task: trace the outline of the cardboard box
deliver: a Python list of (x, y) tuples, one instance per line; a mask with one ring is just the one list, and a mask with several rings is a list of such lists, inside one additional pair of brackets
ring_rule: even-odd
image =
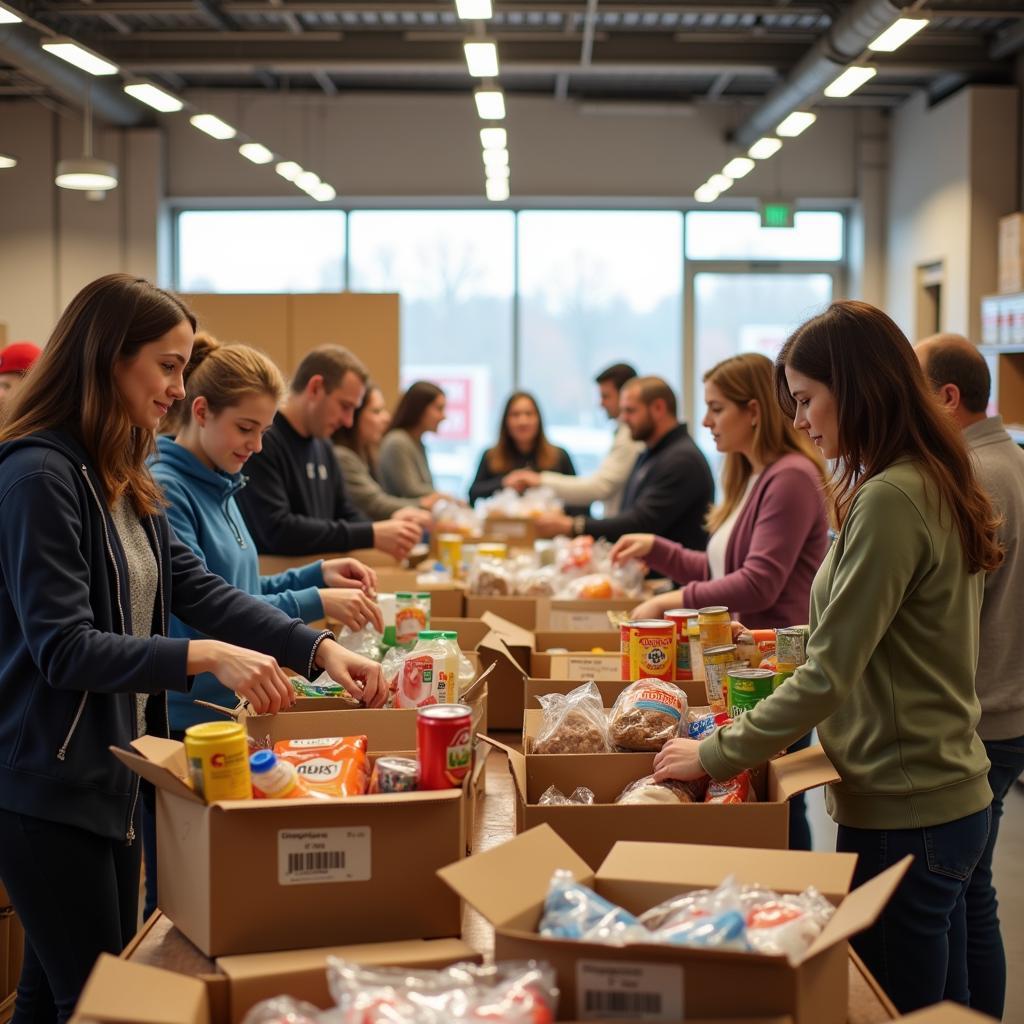
[(483, 618), (488, 611), (524, 629), (551, 631), (581, 630), (588, 631), (607, 631), (612, 629), (607, 612), (629, 611), (640, 602), (633, 599), (609, 599), (605, 600), (583, 599), (571, 600), (542, 597), (490, 597), (466, 595), (466, 616)]
[[(111, 748), (116, 757), (157, 788), (159, 886), (162, 909), (181, 931), (208, 956), (416, 938), (449, 937), (460, 933), (462, 912), (457, 899), (434, 876), (435, 869), (462, 858), (466, 845), (466, 794), (461, 790), (379, 795), (336, 801), (308, 800), (225, 801), (206, 805), (185, 782), (187, 768), (182, 744), (147, 736), (135, 741), (132, 751)], [(299, 715), (276, 715), (272, 738), (288, 738)]]
[[(521, 753), (490, 738), (487, 742), (506, 753), (515, 789), (517, 832), (522, 833), (542, 824), (550, 826), (593, 868), (602, 863), (617, 839), (650, 842), (675, 842), (684, 836), (689, 843), (784, 850), (788, 848), (789, 798), (840, 778), (818, 745), (773, 760), (751, 773), (759, 800), (743, 804), (618, 805), (613, 802), (628, 784), (653, 772), (654, 753), (636, 753), (539, 755)], [(553, 785), (567, 795), (582, 784), (595, 792), (596, 804), (583, 806), (550, 806), (537, 803), (544, 791)], [(529, 732), (523, 743), (530, 743)]]
[(1016, 212), (1000, 218), (999, 223), (998, 254), (999, 291), (1004, 294), (1024, 291), (1024, 213)]
[[(852, 892), (850, 886), (856, 861), (855, 855), (649, 843), (619, 842), (595, 873), (581, 857), (549, 827), (541, 827), (439, 872), (446, 882), (495, 926), (495, 959), (541, 958), (556, 967), (561, 997), (559, 1019), (583, 1018), (588, 999), (592, 1009), (603, 1005), (602, 996), (616, 977), (629, 977), (639, 1006), (661, 1013), (644, 1013), (647, 1020), (677, 1020), (693, 1017), (723, 1018), (748, 1015), (790, 1015), (796, 1024), (846, 1024), (848, 996), (848, 938), (873, 924), (900, 882), (910, 862), (909, 857)], [(640, 913), (682, 892), (715, 886), (732, 873), (740, 883), (758, 883), (783, 892), (798, 892), (812, 884), (837, 906), (835, 915), (803, 957), (794, 965), (784, 958), (706, 949), (639, 944), (620, 947), (543, 938), (537, 932), (550, 879), (556, 869), (569, 869), (577, 879), (632, 913)]]
[(952, 1002), (944, 1002), (899, 1018), (907, 1024), (993, 1024), (993, 1018)]
[(378, 572), (378, 588), (381, 593), (412, 592), (431, 594), (431, 617), (452, 618), (466, 616), (465, 605), (466, 594), (464, 585), (460, 583), (420, 585), (417, 581), (419, 573), (414, 570), (380, 568)]

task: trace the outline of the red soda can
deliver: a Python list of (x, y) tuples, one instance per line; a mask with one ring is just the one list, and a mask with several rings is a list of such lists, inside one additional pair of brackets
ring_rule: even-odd
[(460, 787), (473, 766), (472, 709), (464, 704), (436, 704), (419, 708), (417, 714), (417, 747), (419, 766), (419, 790), (433, 790)]

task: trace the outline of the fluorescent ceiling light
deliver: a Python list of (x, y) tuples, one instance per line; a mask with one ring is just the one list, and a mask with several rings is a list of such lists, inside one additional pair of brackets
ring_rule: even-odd
[(928, 23), (928, 19), (899, 18), (893, 25), (867, 45), (870, 50), (878, 52), (891, 52), (896, 50), (925, 27)]
[(180, 111), (183, 107), (183, 102), (171, 94), (149, 83), (133, 83), (125, 86), (123, 91), (136, 99), (159, 111), (168, 113)]
[(116, 188), (118, 182), (116, 166), (112, 163), (95, 157), (84, 156), (62, 160), (58, 163), (54, 184), (62, 188), (81, 191), (106, 191)]
[(494, 149), (489, 150), (485, 149), (482, 153), (483, 162), (486, 167), (505, 166), (509, 166), (509, 155), (507, 150), (501, 149), (502, 150)]
[(755, 159), (762, 160), (767, 159), (774, 155), (782, 146), (781, 140), (771, 137), (763, 137), (753, 144), (748, 151), (748, 155)]
[(849, 96), (877, 74), (877, 69), (869, 66), (859, 66), (855, 65), (847, 68), (828, 86), (824, 90), (824, 96), (832, 98), (843, 98)]
[(23, 19), (13, 11), (1, 6), (0, 7), (0, 24), (9, 24), (20, 23)]
[(262, 165), (269, 163), (273, 160), (274, 155), (268, 148), (261, 144), (256, 142), (251, 142), (239, 145), (239, 153), (244, 157), (254, 163)]
[(507, 148), (507, 129), (500, 127), (488, 127), (480, 130), (480, 138), (483, 149), (503, 149)]
[(472, 77), (483, 78), (493, 78), (499, 74), (497, 45), (492, 41), (478, 41), (468, 40), (463, 43), (466, 62), (469, 73)]
[(708, 180), (706, 184), (719, 193), (726, 191), (734, 184), (732, 179), (723, 174), (714, 174)]
[(234, 138), (237, 133), (236, 129), (214, 115), (204, 113), (192, 116), (189, 121), (194, 127), (218, 140), (226, 140)]
[(486, 178), (510, 178), (510, 169), (508, 165), (493, 165), (485, 167), (485, 174)]
[(722, 172), (725, 176), (735, 180), (739, 179), (745, 176), (754, 168), (755, 164), (753, 160), (747, 157), (736, 157), (727, 163)]
[(41, 45), (44, 50), (94, 76), (103, 76), (116, 74), (119, 70), (116, 65), (71, 40), (64, 37), (56, 37), (42, 41)]
[(5, 154), (0, 154), (0, 169), (6, 169), (15, 167), (17, 164), (17, 159), (11, 155)]
[(275, 167), (276, 173), (289, 182), (294, 182), (303, 172), (303, 168), (294, 161), (281, 161)]
[(304, 191), (309, 192), (322, 183), (318, 175), (310, 171), (305, 171), (298, 175), (294, 182), (298, 187)]
[(486, 193), (488, 200), (496, 202), (508, 200), (510, 192), (508, 180), (501, 178), (488, 178), (486, 182)]
[(308, 191), (308, 194), (315, 200), (319, 202), (328, 202), (336, 199), (336, 190), (328, 183), (322, 182)]
[(798, 136), (816, 121), (817, 115), (812, 112), (794, 111), (785, 118), (776, 128), (776, 134), (788, 138), (793, 138)]
[(490, 19), (493, 15), (491, 0), (456, 0), (456, 10), (459, 18), (467, 20), (483, 20)]
[(502, 90), (495, 88), (481, 88), (474, 91), (474, 97), (479, 117), (485, 120), (501, 120), (505, 118), (505, 104)]
[(719, 197), (719, 192), (709, 183), (705, 183), (696, 189), (694, 193), (694, 198), (701, 203), (710, 203), (715, 201)]

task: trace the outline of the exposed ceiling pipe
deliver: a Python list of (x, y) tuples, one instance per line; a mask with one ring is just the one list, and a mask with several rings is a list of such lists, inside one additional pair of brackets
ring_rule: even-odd
[(745, 149), (761, 137), (772, 132), (785, 117), (818, 93), (834, 79), (846, 64), (860, 55), (869, 43), (900, 17), (900, 10), (889, 0), (857, 0), (808, 51), (782, 83), (770, 92), (763, 102), (733, 133), (731, 140)]
[(41, 35), (25, 24), (0, 25), (0, 58), (18, 68), (27, 76), (79, 107), (83, 106), (87, 93), (91, 93), (93, 110), (97, 116), (112, 124), (120, 126), (134, 126), (149, 120), (144, 108), (122, 92), (120, 86), (89, 75), (43, 50), (40, 45)]

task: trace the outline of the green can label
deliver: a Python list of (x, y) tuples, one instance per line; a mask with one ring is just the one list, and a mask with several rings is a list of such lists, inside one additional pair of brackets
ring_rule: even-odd
[(729, 673), (728, 686), (729, 714), (734, 718), (747, 712), (763, 700), (771, 695), (774, 689), (775, 673), (768, 669), (747, 669), (735, 669)]

